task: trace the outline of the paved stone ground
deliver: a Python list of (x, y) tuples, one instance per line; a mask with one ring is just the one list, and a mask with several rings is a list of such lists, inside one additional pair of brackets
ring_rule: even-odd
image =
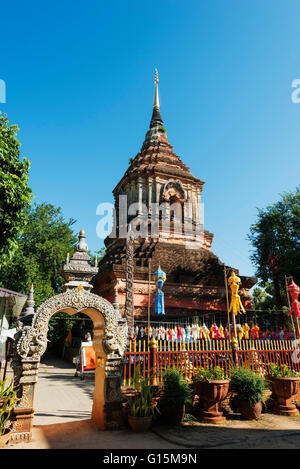
[(161, 426), (157, 424), (153, 427), (153, 431), (159, 436), (173, 443), (182, 445), (187, 448), (228, 449), (300, 449), (300, 416), (292, 417), (279, 416), (267, 413), (262, 415), (258, 421), (242, 421), (239, 414), (232, 414), (224, 424), (212, 425), (204, 424), (197, 422), (184, 423), (182, 427), (175, 427)]
[(152, 432), (138, 435), (133, 433), (127, 428), (116, 431), (99, 431), (90, 419), (93, 401), (94, 375), (90, 374), (85, 375), (84, 380), (75, 377), (75, 367), (71, 364), (50, 355), (44, 355), (39, 371), (39, 377), (36, 391), (34, 424), (32, 441), (28, 443), (22, 442), (7, 446), (6, 449), (71, 449), (75, 448), (82, 449), (140, 449), (183, 448), (179, 445), (167, 442)]
[(39, 377), (36, 389), (34, 425), (48, 425), (58, 423), (70, 422), (76, 420), (89, 419), (91, 415), (93, 399), (94, 381), (94, 374), (86, 374), (83, 380), (75, 376), (75, 368), (72, 364), (50, 355), (45, 355), (42, 360), (39, 371)]
[(132, 449), (184, 449), (188, 450), (197, 449), (300, 449), (300, 417), (291, 417), (275, 416), (271, 414), (264, 414), (259, 421), (242, 421), (237, 418), (220, 425), (210, 425), (194, 422), (178, 427), (155, 424), (150, 432), (142, 434), (134, 434), (127, 428), (116, 431), (99, 431), (90, 420), (83, 420), (51, 425), (35, 426), (32, 441), (28, 443), (21, 442), (16, 444), (7, 446), (6, 449)]
[(36, 396), (36, 410), (32, 441), (28, 443), (21, 442), (17, 444), (6, 446), (6, 449), (137, 449), (166, 449), (170, 448), (187, 449), (209, 448), (220, 449), (254, 448), (267, 449), (300, 449), (300, 416), (294, 417), (277, 416), (269, 413), (263, 414), (259, 421), (243, 421), (238, 414), (231, 414), (226, 422), (220, 425), (210, 425), (193, 422), (186, 423), (179, 427), (171, 427), (157, 423), (153, 425), (152, 430), (144, 434), (133, 434), (130, 429), (126, 428), (116, 431), (99, 431), (90, 420), (94, 382), (93, 376), (87, 375), (83, 381), (74, 377), (75, 369), (71, 364), (46, 356), (41, 366)]
[(112, 431), (99, 431), (94, 425), (91, 420), (82, 420), (53, 425), (41, 426), (34, 427), (33, 436), (32, 441), (27, 443), (23, 442), (7, 446), (6, 449), (107, 449), (154, 449), (177, 448), (185, 448), (179, 444), (168, 442), (161, 438), (152, 431), (142, 434), (134, 434), (131, 430), (127, 429)]

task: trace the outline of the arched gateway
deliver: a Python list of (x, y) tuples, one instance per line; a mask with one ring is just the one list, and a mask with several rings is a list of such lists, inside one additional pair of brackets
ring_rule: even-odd
[[(84, 287), (75, 280), (71, 288), (66, 291), (47, 300), (41, 304), (34, 315), (30, 326), (19, 323), (14, 345), (15, 357), (12, 363), (14, 372), (15, 384), (19, 386), (19, 394), (20, 400), (14, 410), (12, 419), (13, 423), (13, 439), (30, 439), (31, 435), (34, 412), (34, 403), (35, 387), (37, 382), (40, 359), (47, 347), (47, 340), (48, 324), (51, 317), (58, 312), (63, 312), (72, 315), (80, 312), (84, 313), (93, 320), (93, 344), (96, 356), (95, 385), (93, 398), (92, 419), (101, 430), (118, 427), (122, 421), (122, 397), (120, 389), (123, 358), (128, 338), (128, 329), (126, 320), (120, 315), (118, 307), (112, 304), (100, 296), (90, 293), (91, 284), (86, 284), (82, 277)], [(78, 255), (80, 246), (78, 242), (74, 256)], [(72, 262), (66, 262), (69, 269)]]

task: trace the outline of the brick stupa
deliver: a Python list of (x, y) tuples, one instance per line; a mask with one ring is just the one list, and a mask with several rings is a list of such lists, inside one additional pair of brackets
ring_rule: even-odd
[[(160, 265), (168, 277), (164, 285), (165, 309), (165, 319), (190, 316), (207, 316), (213, 314), (217, 320), (217, 313), (226, 313), (226, 296), (224, 280), (224, 265), (211, 250), (213, 234), (206, 230), (199, 230), (201, 223), (201, 195), (204, 182), (192, 175), (188, 168), (174, 152), (168, 140), (161, 115), (158, 94), (158, 78), (156, 73), (155, 86), (155, 98), (150, 126), (140, 151), (132, 161), (122, 178), (113, 191), (115, 202), (115, 219), (113, 229), (114, 236), (105, 238), (106, 254), (99, 264), (99, 271), (92, 281), (94, 293), (98, 294), (112, 302), (117, 288), (119, 296), (120, 311), (124, 313), (125, 298), (126, 294), (125, 269), (126, 240), (123, 236), (129, 222), (136, 222), (139, 218), (144, 227), (139, 238), (134, 240), (134, 313), (136, 319), (145, 319), (147, 315), (149, 297), (151, 313), (153, 313), (155, 283), (152, 275)], [(251, 308), (250, 288), (256, 283), (257, 279), (240, 275), (238, 269), (232, 268), (241, 279), (240, 295), (246, 310)], [(155, 236), (151, 230), (151, 215), (153, 217), (153, 203), (165, 204), (166, 212), (160, 213)], [(121, 200), (120, 196), (127, 195), (127, 207), (136, 202), (137, 212), (125, 216), (120, 213)], [(169, 219), (170, 232), (165, 228), (164, 219)], [(177, 220), (184, 220), (179, 226)]]

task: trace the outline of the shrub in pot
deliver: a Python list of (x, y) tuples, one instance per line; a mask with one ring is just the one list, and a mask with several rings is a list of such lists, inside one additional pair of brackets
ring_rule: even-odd
[(17, 394), (17, 389), (13, 387), (13, 383), (8, 378), (4, 380), (0, 380), (0, 448), (3, 448), (10, 438), (11, 430), (8, 426), (8, 421), (12, 410), (18, 401)]
[(178, 370), (171, 368), (165, 371), (163, 383), (163, 392), (159, 404), (160, 411), (165, 422), (175, 425), (180, 425), (184, 418), (185, 412), (185, 405), (188, 403), (192, 403), (192, 391), (190, 385), (184, 379), (184, 378)]
[(265, 379), (253, 371), (243, 368), (235, 368), (231, 374), (230, 389), (237, 394), (236, 401), (243, 419), (250, 420), (257, 419), (260, 417), (262, 409), (262, 404), (261, 402), (264, 396), (267, 385)]
[(152, 420), (153, 415), (158, 412), (157, 408), (153, 406), (152, 401), (154, 393), (153, 389), (150, 383), (151, 377), (143, 378), (140, 372), (140, 367), (137, 365), (132, 382), (134, 386), (135, 390), (135, 395), (129, 398), (127, 402), (128, 410), (128, 422), (131, 428), (135, 432), (143, 432), (147, 431), (150, 427)]
[(219, 407), (220, 403), (226, 398), (229, 390), (229, 380), (225, 378), (223, 370), (217, 366), (218, 367), (203, 369), (205, 368), (198, 368), (194, 370), (193, 382), (195, 393), (199, 398), (199, 413), (198, 417), (200, 421), (208, 423), (223, 423), (226, 419)]
[(300, 413), (296, 407), (292, 402), (292, 398), (298, 393), (300, 382), (300, 378), (298, 374), (292, 370), (286, 365), (269, 364), (269, 372), (267, 377), (268, 383), (273, 395), (273, 397), (275, 400), (274, 412), (281, 415), (292, 416), (298, 415)]

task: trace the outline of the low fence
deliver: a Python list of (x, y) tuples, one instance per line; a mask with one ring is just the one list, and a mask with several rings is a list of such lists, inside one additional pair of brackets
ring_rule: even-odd
[[(199, 367), (206, 368), (220, 366), (223, 370), (226, 377), (230, 376), (230, 371), (234, 365), (232, 349), (229, 340), (202, 340), (186, 342), (172, 342), (165, 340), (160, 340), (153, 344), (146, 341), (131, 341), (129, 345), (129, 351), (125, 353), (125, 361), (123, 379), (123, 387), (129, 386), (137, 366), (140, 365), (140, 371), (143, 377), (149, 376), (151, 368), (155, 375), (152, 384), (162, 384), (164, 374), (167, 368), (175, 368), (179, 370), (187, 382), (191, 380), (195, 369)], [(268, 341), (254, 340), (242, 340), (238, 342), (239, 347), (237, 353), (239, 364), (244, 366), (262, 375), (268, 373), (270, 363), (285, 364), (295, 371), (300, 372), (300, 351), (296, 348), (294, 340), (272, 340)]]

